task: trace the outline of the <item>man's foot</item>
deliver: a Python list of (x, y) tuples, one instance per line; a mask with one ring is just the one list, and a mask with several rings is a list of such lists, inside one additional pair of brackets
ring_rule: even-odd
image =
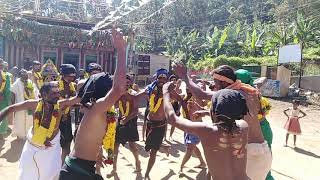
[(110, 178), (116, 175), (117, 175), (117, 171), (116, 170), (112, 170), (108, 175), (107, 173), (107, 178)]
[(179, 173), (179, 178), (181, 178), (185, 176), (185, 175), (182, 169), (181, 168), (179, 172), (178, 175)]
[(171, 135), (169, 138), (169, 142), (170, 140), (171, 142), (174, 141)]
[(285, 147), (288, 147), (287, 144), (282, 145)]
[(171, 146), (168, 144), (163, 144), (162, 143), (161, 148), (167, 156), (167, 158), (170, 154), (169, 151)]
[(197, 168), (202, 169), (206, 169), (206, 164), (201, 163), (200, 165), (194, 167)]

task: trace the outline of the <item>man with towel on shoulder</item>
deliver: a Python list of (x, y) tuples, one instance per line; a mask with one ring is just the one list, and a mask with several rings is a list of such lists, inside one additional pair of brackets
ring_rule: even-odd
[[(249, 127), (248, 139), (247, 152), (247, 174), (250, 179), (255, 180), (264, 180), (271, 168), (272, 158), (271, 152), (269, 147), (263, 136), (258, 119), (258, 115), (261, 108), (260, 106), (259, 91), (249, 85), (241, 83), (241, 81), (237, 79), (236, 75), (233, 69), (230, 66), (224, 65), (213, 70), (212, 75), (214, 80), (215, 86), (215, 90), (228, 89), (232, 89), (238, 91), (245, 97), (249, 112), (243, 119), (248, 123)], [(186, 82), (187, 86), (195, 97), (205, 100), (209, 100), (217, 92), (211, 91), (204, 91), (195, 84), (187, 75), (187, 69), (183, 65), (179, 64), (175, 66), (175, 72)]]

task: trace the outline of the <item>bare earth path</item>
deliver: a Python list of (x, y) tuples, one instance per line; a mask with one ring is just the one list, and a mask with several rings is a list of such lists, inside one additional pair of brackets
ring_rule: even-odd
[[(301, 120), (301, 124), (303, 135), (299, 136), (297, 140), (297, 148), (292, 148), (293, 141), (293, 137), (290, 136), (289, 143), (289, 147), (283, 147), (285, 136), (285, 132), (282, 127), (285, 122), (285, 117), (282, 112), (286, 108), (290, 106), (288, 103), (279, 101), (272, 100), (272, 110), (268, 118), (272, 127), (274, 135), (273, 146), (273, 158), (272, 173), (275, 179), (286, 180), (296, 179), (297, 180), (320, 180), (320, 174), (319, 170), (320, 164), (320, 107), (303, 107), (302, 109), (306, 112), (308, 116)], [(184, 154), (185, 148), (183, 144), (183, 132), (177, 129), (174, 134), (174, 142), (171, 142), (172, 145), (169, 158), (163, 153), (158, 153), (157, 159), (155, 165), (150, 174), (151, 178), (155, 180), (178, 179), (184, 180), (199, 179), (205, 179), (206, 170), (193, 168), (199, 164), (197, 158), (191, 158), (187, 164), (185, 169), (186, 177), (179, 177), (178, 173), (181, 161)], [(0, 141), (0, 179), (5, 180), (10, 180), (17, 179), (19, 157), (23, 146), (24, 141), (17, 141), (10, 134)], [(134, 160), (133, 156), (127, 147), (121, 147), (118, 162), (118, 177), (112, 177), (109, 179), (120, 179), (127, 180), (142, 179), (141, 175), (133, 173), (134, 169)], [(142, 174), (144, 174), (148, 160), (148, 154), (144, 150), (144, 142), (139, 142), (140, 157), (142, 164)], [(111, 171), (110, 165), (102, 170), (103, 177), (108, 180), (107, 173)], [(140, 116), (139, 125), (139, 130), (141, 133), (142, 119)], [(140, 109), (142, 115), (145, 109)], [(207, 117), (206, 121), (210, 121)], [(198, 146), (202, 149), (201, 145)]]

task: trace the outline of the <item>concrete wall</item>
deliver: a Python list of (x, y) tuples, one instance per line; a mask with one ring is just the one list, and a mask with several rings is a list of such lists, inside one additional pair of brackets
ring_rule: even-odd
[(170, 61), (168, 57), (163, 55), (158, 55), (150, 54), (150, 74), (151, 76), (156, 73), (156, 70), (162, 68), (167, 69), (169, 72), (169, 69)]
[[(317, 76), (306, 76), (302, 77), (301, 82), (301, 88), (311, 90), (316, 92), (320, 92), (320, 77), (319, 75)], [(297, 76), (291, 78), (291, 84), (295, 83), (298, 87), (299, 81), (299, 77), (295, 77)]]

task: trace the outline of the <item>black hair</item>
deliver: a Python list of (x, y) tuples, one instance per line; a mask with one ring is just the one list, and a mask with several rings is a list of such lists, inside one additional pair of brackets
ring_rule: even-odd
[(55, 85), (54, 82), (45, 82), (41, 88), (40, 89), (40, 93), (41, 95), (46, 94), (48, 94), (54, 85)]
[(27, 70), (26, 69), (22, 69), (18, 72), (18, 76), (21, 77), (22, 73), (22, 72), (26, 72), (27, 74)]
[(300, 105), (300, 100), (294, 99), (292, 102), (295, 104)]
[(231, 66), (225, 65), (221, 65), (223, 66), (220, 66), (214, 70), (213, 69), (213, 73), (215, 73), (226, 77), (234, 81), (238, 80), (237, 79), (237, 77), (235, 73), (233, 68)]
[(243, 118), (248, 112), (248, 109), (245, 98), (241, 93), (235, 90), (229, 89), (223, 89), (218, 91), (213, 96), (211, 102), (212, 100), (212, 105), (211, 110), (216, 116), (218, 121), (219, 121), (218, 125), (224, 129), (229, 132), (232, 132), (233, 129), (236, 128), (235, 120), (239, 120)]
[(172, 81), (170, 80), (174, 78), (177, 79), (177, 76), (173, 74), (169, 77), (169, 81)]

